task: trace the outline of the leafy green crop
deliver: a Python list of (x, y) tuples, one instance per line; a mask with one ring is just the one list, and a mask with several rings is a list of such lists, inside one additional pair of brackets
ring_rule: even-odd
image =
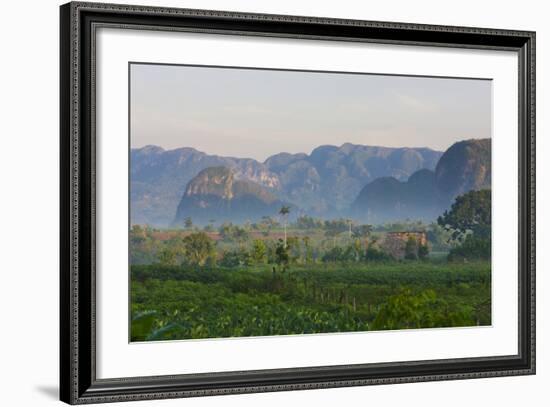
[(300, 334), (434, 327), (487, 325), (491, 323), (490, 304), (491, 275), (489, 262), (475, 262), (463, 264), (429, 261), (395, 262), (345, 265), (336, 263), (301, 265), (284, 272), (267, 265), (232, 267), (207, 267), (144, 265), (131, 266), (131, 340), (136, 341)]

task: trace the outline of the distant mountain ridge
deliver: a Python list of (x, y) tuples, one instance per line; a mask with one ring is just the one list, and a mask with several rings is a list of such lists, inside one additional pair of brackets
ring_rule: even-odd
[(280, 188), (278, 177), (255, 160), (209, 155), (192, 148), (181, 148), (173, 150), (166, 150), (156, 146), (147, 146), (139, 149), (131, 149), (130, 156), (130, 183), (131, 223), (137, 223), (164, 226), (170, 225), (174, 218), (177, 207), (189, 181), (205, 168), (222, 166), (232, 169), (234, 176), (238, 179), (250, 180), (273, 190)]
[(310, 154), (300, 153), (296, 154), (280, 153), (267, 158), (263, 163), (253, 159), (209, 155), (192, 148), (181, 148), (168, 151), (154, 145), (132, 150), (130, 154), (131, 210), (131, 222), (165, 226), (172, 222), (190, 181), (206, 168), (219, 167), (229, 168), (235, 180), (249, 181), (260, 186), (279, 200), (297, 205), (308, 213), (319, 215), (334, 215), (348, 208), (365, 185), (378, 178), (388, 176), (400, 181), (407, 180), (412, 173), (421, 169), (434, 170), (439, 159), (443, 153), (426, 148), (394, 148), (358, 145), (347, 143), (338, 147), (326, 145), (315, 148)]
[(423, 169), (412, 174), (406, 182), (402, 182), (393, 177), (385, 177), (377, 179), (364, 187), (352, 205), (351, 214), (354, 218), (370, 223), (377, 223), (399, 219), (417, 219), (432, 221), (451, 205), (455, 197), (472, 190), (491, 189), (491, 139), (471, 139), (455, 143), (441, 156), (434, 171)]
[(251, 181), (236, 179), (233, 170), (226, 167), (209, 167), (203, 170), (188, 183), (186, 190), (178, 206), (173, 225), (183, 225), (187, 216), (197, 223), (203, 224), (213, 221), (220, 223), (228, 221), (241, 222), (248, 220), (258, 220), (263, 216), (271, 216), (281, 207), (282, 203), (277, 197), (260, 185)]
[(491, 171), (492, 167), (491, 158), (491, 139), (471, 139), (458, 142), (452, 145), (443, 155), (439, 161), (435, 169), (437, 189), (441, 199), (451, 200), (458, 195), (474, 190), (491, 188)]

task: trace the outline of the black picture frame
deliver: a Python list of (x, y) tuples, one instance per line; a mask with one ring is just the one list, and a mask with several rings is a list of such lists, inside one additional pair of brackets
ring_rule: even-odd
[[(76, 404), (304, 389), (517, 375), (535, 374), (535, 32), (320, 18), (106, 4), (74, 2), (60, 6), (60, 186), (60, 399), (67, 403)], [(106, 25), (137, 29), (178, 30), (261, 36), (348, 41), (515, 51), (519, 57), (519, 166), (518, 170), (519, 188), (519, 259), (518, 270), (519, 354), (505, 356), (350, 365), (233, 372), (103, 379), (96, 379), (95, 308), (95, 159), (94, 36), (96, 27)]]

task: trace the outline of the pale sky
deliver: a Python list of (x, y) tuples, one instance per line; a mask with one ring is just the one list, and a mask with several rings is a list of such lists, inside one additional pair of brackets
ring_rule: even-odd
[(263, 162), (268, 156), (281, 152), (308, 153), (317, 146), (329, 144), (338, 146), (347, 142), (357, 144), (396, 147), (429, 147), (436, 150), (445, 150), (456, 141), (473, 138), (491, 138), (491, 119), (492, 87), (491, 80), (432, 78), (359, 74), (352, 74), (156, 65), (131, 64), (131, 147), (157, 145), (166, 149), (192, 147), (209, 154), (254, 158)]

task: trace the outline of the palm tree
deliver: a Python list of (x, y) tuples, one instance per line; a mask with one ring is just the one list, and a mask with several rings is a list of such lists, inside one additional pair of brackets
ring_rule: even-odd
[(351, 241), (352, 235), (353, 220), (351, 219), (347, 219), (347, 221), (349, 228), (349, 238)]
[(284, 233), (284, 246), (286, 249), (287, 245), (287, 221), (288, 215), (290, 211), (290, 207), (288, 206), (283, 205), (279, 211), (279, 214), (282, 215), (283, 219)]

